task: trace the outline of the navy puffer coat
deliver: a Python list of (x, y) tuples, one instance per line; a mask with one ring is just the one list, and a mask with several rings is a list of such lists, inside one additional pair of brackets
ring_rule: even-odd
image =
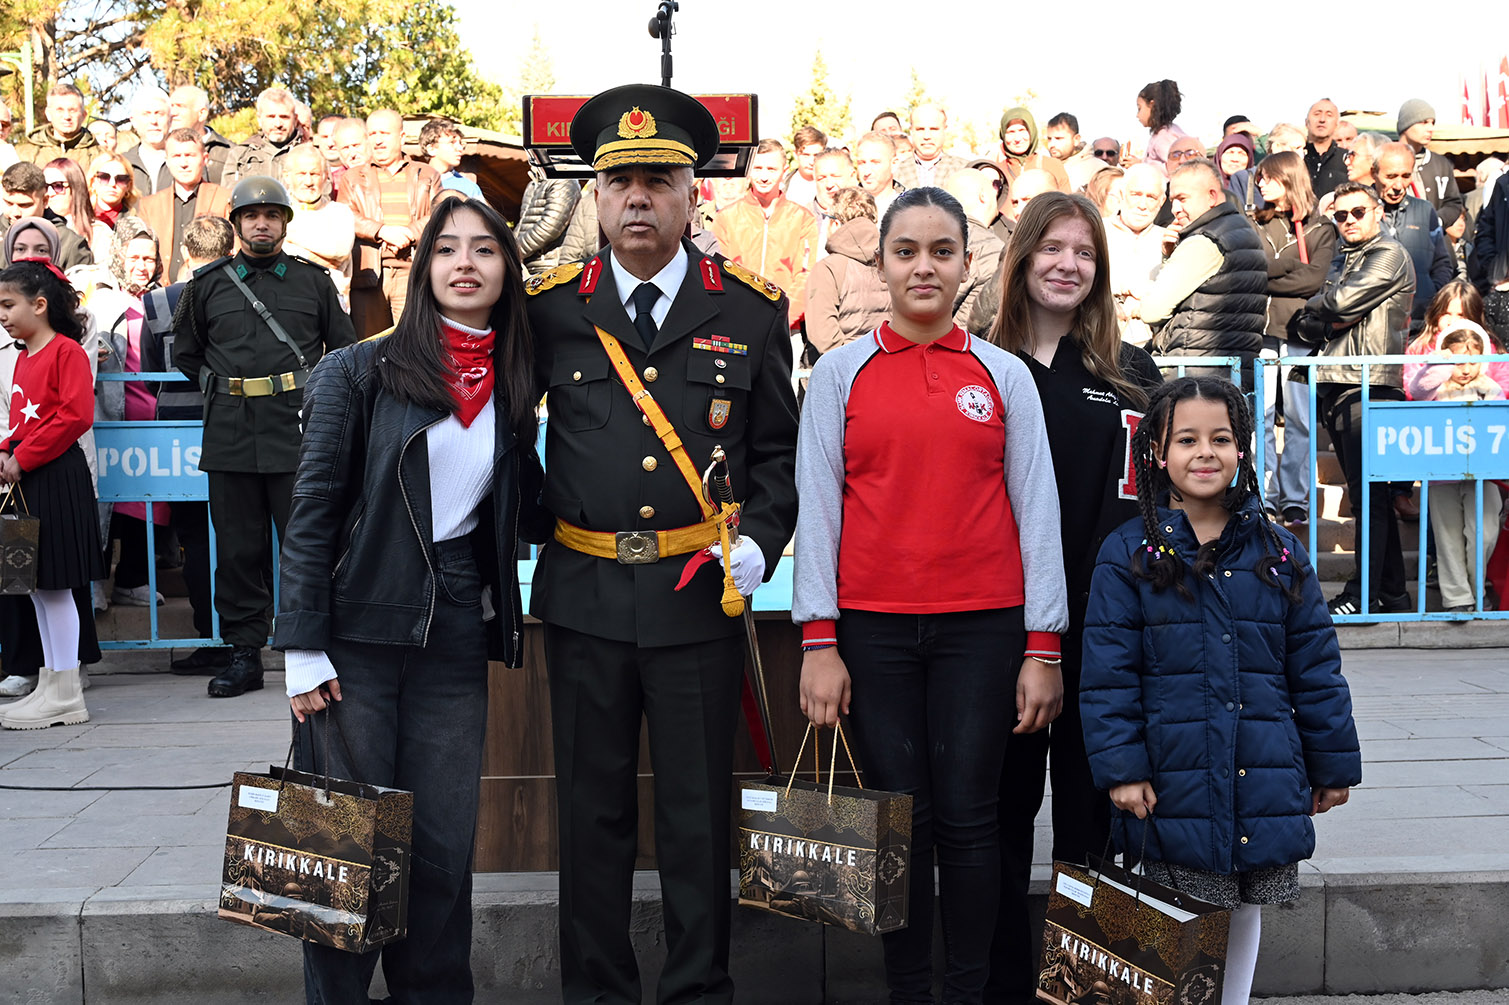
[[(1186, 577), (1194, 599), (1185, 599), (1172, 587), (1159, 592), (1131, 572), (1131, 559), (1145, 535), (1140, 519), (1127, 522), (1104, 542), (1093, 577), (1084, 640), (1080, 702), (1088, 756), (1097, 788), (1150, 780), (1157, 798), (1155, 826), (1147, 839), (1147, 857), (1222, 875), (1299, 862), (1314, 853), (1315, 837), (1310, 814), (1312, 787), (1347, 788), (1361, 781), (1361, 757), (1336, 636), (1318, 584), (1296, 537), (1275, 527), (1290, 560), (1275, 565), (1286, 586), (1303, 568), (1302, 601), (1296, 605), (1257, 578), (1255, 563), (1271, 549), (1262, 533), (1263, 513), (1255, 498), (1239, 509), (1220, 540), (1213, 574)], [(1158, 509), (1162, 532), (1182, 559), (1192, 563), (1199, 545), (1183, 511)], [(1144, 824), (1124, 813), (1126, 827), (1113, 828), (1124, 850), (1140, 850)]]

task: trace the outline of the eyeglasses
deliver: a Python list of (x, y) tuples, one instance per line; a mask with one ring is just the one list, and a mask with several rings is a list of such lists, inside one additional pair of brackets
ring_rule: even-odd
[(1170, 151), (1167, 156), (1167, 160), (1180, 160), (1188, 158), (1194, 158), (1203, 157), (1203, 151), (1191, 149)]
[(54, 181), (52, 182), (47, 182), (46, 187), (49, 194), (57, 194), (69, 190), (70, 186), (67, 181)]
[(1118, 151), (1114, 149), (1094, 148), (1091, 153), (1095, 157), (1108, 160), (1116, 159), (1118, 156)]
[(1356, 221), (1360, 221), (1368, 214), (1372, 207), (1370, 206), (1357, 206), (1347, 210), (1337, 210), (1330, 214), (1333, 220), (1338, 224), (1345, 224), (1349, 218)]
[(111, 174), (107, 172), (101, 171), (95, 173), (94, 178), (98, 183), (105, 184), (114, 183), (122, 186), (129, 184), (132, 179), (130, 174)]

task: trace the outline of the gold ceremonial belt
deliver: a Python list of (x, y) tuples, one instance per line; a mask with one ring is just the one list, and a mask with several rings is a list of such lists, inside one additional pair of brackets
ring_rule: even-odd
[(250, 397), (270, 396), (299, 389), (305, 386), (308, 375), (307, 371), (300, 370), (261, 377), (248, 378), (215, 376), (215, 390), (235, 396)]
[(718, 541), (718, 522), (716, 518), (702, 523), (667, 530), (607, 532), (590, 531), (557, 519), (553, 536), (556, 541), (573, 550), (596, 557), (611, 559), (626, 565), (652, 564), (663, 558), (699, 551)]

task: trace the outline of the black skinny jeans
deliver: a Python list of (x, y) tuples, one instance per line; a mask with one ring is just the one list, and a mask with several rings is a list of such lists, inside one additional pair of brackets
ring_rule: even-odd
[(891, 1003), (931, 1003), (935, 859), (946, 955), (942, 1002), (949, 1005), (981, 1002), (999, 901), (1001, 866), (996, 802), (1006, 740), (1015, 718), (1015, 690), (1026, 641), (1021, 607), (1007, 609), (922, 615), (845, 611), (837, 623), (838, 648), (852, 679), (850, 725), (869, 787), (912, 794), (914, 800), (908, 927), (882, 936)]
[[(307, 1005), (368, 1005), (368, 988), (380, 956), (391, 1000), (406, 1005), (465, 1005), (473, 1001), (471, 873), (487, 712), (488, 671), (481, 599), (481, 578), (465, 537), (434, 545), (436, 599), (426, 647), (378, 645), (332, 640), (328, 652), (342, 684), (342, 700), (333, 707), (355, 763), (353, 767), (339, 741), (330, 745), (335, 775), (414, 792), (411, 866), (407, 937), (362, 955), (305, 942), (303, 949)], [(306, 742), (308, 727), (299, 729), (298, 763), (301, 770), (315, 770), (315, 753), (323, 760), (324, 713), (314, 715), (314, 750)]]

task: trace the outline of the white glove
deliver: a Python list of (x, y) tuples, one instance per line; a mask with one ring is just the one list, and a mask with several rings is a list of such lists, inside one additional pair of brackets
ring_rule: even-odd
[[(737, 588), (742, 595), (750, 596), (764, 579), (766, 563), (762, 552), (750, 536), (742, 536), (730, 555), (731, 572)], [(723, 555), (720, 541), (710, 547), (711, 552), (721, 565)]]
[(314, 690), (327, 681), (338, 678), (337, 672), (325, 651), (289, 649), (285, 653), (285, 668), (286, 694), (291, 698)]

